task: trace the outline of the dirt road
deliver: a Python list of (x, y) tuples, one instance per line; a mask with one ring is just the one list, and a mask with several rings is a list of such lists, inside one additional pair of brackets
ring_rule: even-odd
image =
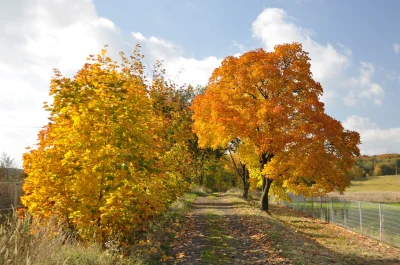
[(309, 218), (282, 207), (272, 206), (272, 217), (257, 209), (251, 202), (243, 200), (238, 196), (219, 193), (196, 198), (192, 209), (186, 214), (184, 224), (181, 230), (177, 232), (172, 248), (172, 255), (166, 264), (381, 264), (400, 264), (400, 251), (370, 239), (360, 236), (319, 220)]
[(195, 200), (193, 208), (186, 216), (186, 228), (175, 241), (174, 250), (175, 259), (174, 264), (270, 264), (271, 257), (275, 260), (273, 264), (295, 264), (278, 255), (280, 253), (272, 253), (270, 249), (262, 246), (256, 236), (249, 234), (248, 227), (245, 227), (242, 220), (244, 216), (242, 210), (248, 208), (253, 209), (251, 205), (224, 194), (217, 194), (204, 197), (199, 197)]

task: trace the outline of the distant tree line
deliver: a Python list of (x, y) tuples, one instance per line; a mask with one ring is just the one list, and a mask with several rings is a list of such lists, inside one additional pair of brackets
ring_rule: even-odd
[(378, 155), (370, 156), (364, 155), (357, 158), (355, 166), (348, 173), (351, 179), (364, 178), (371, 176), (393, 175), (400, 174), (400, 154), (384, 154), (382, 155)]
[(8, 155), (8, 154), (4, 152), (0, 154), (0, 181), (9, 181), (23, 179), (25, 176), (23, 170), (18, 168), (18, 164), (15, 160), (15, 159)]

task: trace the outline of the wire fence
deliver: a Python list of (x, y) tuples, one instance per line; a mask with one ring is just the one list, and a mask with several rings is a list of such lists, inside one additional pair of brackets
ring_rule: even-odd
[(355, 201), (347, 201), (325, 196), (307, 198), (303, 196), (291, 194), (292, 202), (283, 202), (283, 205), (311, 216), (338, 225), (347, 229), (381, 241), (396, 247), (400, 247), (400, 207), (382, 203), (378, 203)]
[[(400, 247), (400, 207), (382, 203), (377, 203), (357, 201), (348, 201), (326, 196), (312, 197), (307, 198), (301, 195), (296, 195), (290, 194), (292, 202), (283, 202), (283, 205), (311, 216), (340, 226), (363, 235), (368, 236), (397, 247)], [(9, 211), (23, 206), (20, 199), (23, 194), (22, 185), (23, 181), (11, 182), (0, 182), (0, 213)]]
[(6, 212), (23, 206), (20, 199), (23, 194), (23, 192), (22, 188), (23, 182), (15, 182), (9, 181), (11, 182), (0, 182), (0, 213)]

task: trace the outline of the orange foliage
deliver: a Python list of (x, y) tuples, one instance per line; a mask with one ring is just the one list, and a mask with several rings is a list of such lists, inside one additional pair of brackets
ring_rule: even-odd
[(323, 91), (321, 85), (313, 79), (308, 55), (298, 43), (276, 45), (274, 51), (266, 52), (262, 49), (253, 50), (238, 57), (227, 56), (222, 62), (220, 67), (214, 70), (205, 93), (195, 98), (193, 106), (194, 130), (198, 136), (200, 146), (227, 147), (228, 143), (236, 138), (251, 142), (255, 147), (255, 151), (261, 160), (262, 178), (270, 182), (278, 180), (285, 187), (293, 191), (307, 194), (311, 192), (323, 193), (337, 189), (341, 191), (350, 184), (344, 173), (354, 164), (353, 158), (360, 154), (357, 145), (361, 142), (358, 133), (344, 130), (340, 123), (324, 113), (324, 105), (319, 99)]

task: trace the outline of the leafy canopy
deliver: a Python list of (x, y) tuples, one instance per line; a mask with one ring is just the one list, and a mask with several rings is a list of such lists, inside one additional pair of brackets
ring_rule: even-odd
[[(181, 110), (189, 111), (187, 106), (181, 106), (169, 96), (173, 86), (167, 83), (160, 75), (156, 75), (151, 82), (147, 80), (141, 63), (142, 55), (136, 49), (130, 59), (121, 54), (121, 63), (114, 62), (103, 53), (92, 57), (72, 79), (64, 77), (57, 69), (51, 83), (50, 94), (54, 99), (54, 104), (44, 106), (50, 114), (50, 121), (40, 133), (37, 146), (24, 155), (24, 167), (28, 175), (24, 185), (25, 195), (21, 200), (35, 218), (57, 218), (60, 222), (89, 233), (92, 229), (100, 239), (105, 240), (114, 233), (121, 233), (127, 236), (132, 232), (139, 230), (155, 216), (164, 211), (168, 202), (175, 200), (187, 187), (180, 174), (175, 174), (168, 165), (169, 149), (181, 140), (170, 132), (172, 128), (176, 135), (185, 135), (178, 129), (190, 127), (180, 120), (189, 120), (177, 114)], [(160, 100), (159, 95), (165, 96)]]
[(360, 142), (358, 133), (344, 130), (340, 123), (324, 113), (324, 105), (319, 99), (323, 92), (321, 85), (313, 79), (310, 69), (310, 61), (307, 52), (303, 51), (300, 43), (276, 45), (274, 51), (266, 52), (262, 49), (253, 50), (238, 57), (228, 56), (222, 62), (220, 67), (214, 70), (205, 93), (195, 98), (193, 106), (194, 114), (194, 130), (198, 136), (200, 146), (225, 147), (234, 139), (239, 138), (245, 146), (242, 160), (247, 161), (248, 165), (254, 168), (254, 163), (261, 168), (259, 177), (279, 181), (281, 187), (288, 188), (295, 192), (308, 193), (320, 193), (337, 189), (341, 191), (350, 183), (345, 173), (354, 163), (353, 157), (360, 154), (357, 146)]

